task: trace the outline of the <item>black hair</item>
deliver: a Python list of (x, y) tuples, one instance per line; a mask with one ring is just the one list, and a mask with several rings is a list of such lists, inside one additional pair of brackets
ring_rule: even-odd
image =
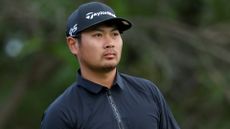
[(79, 44), (81, 43), (81, 32), (76, 35), (72, 37), (76, 39), (77, 39)]

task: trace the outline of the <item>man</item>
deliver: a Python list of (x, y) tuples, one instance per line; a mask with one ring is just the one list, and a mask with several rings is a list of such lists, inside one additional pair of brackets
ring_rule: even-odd
[(66, 37), (68, 46), (73, 55), (77, 58), (80, 66), (78, 73), (77, 81), (65, 90), (49, 107), (44, 114), (41, 124), (41, 129), (180, 129), (173, 116), (162, 95), (158, 89), (154, 84), (147, 80), (119, 73), (116, 67), (120, 60), (123, 42), (122, 43), (121, 33), (132, 26), (130, 22), (122, 18), (117, 17), (112, 9), (106, 5), (98, 2), (91, 2), (81, 5), (78, 9), (72, 13), (68, 19), (67, 26)]

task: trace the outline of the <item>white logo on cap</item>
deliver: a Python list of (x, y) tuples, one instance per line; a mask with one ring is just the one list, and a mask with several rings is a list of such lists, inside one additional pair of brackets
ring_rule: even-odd
[(90, 12), (86, 14), (86, 19), (90, 19), (90, 20), (94, 18), (95, 16), (108, 15), (113, 16), (111, 17), (116, 17), (116, 15), (108, 11), (101, 11), (97, 12)]
[(74, 34), (76, 32), (78, 28), (77, 27), (78, 24), (75, 24), (71, 29), (70, 27), (69, 34), (71, 36), (73, 36), (73, 32)]

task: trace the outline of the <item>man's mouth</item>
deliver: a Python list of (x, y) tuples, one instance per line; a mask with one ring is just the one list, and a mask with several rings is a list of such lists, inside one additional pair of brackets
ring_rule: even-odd
[(113, 58), (117, 56), (115, 55), (117, 55), (115, 51), (114, 50), (110, 51), (112, 50), (104, 52), (103, 56), (108, 59), (112, 59)]

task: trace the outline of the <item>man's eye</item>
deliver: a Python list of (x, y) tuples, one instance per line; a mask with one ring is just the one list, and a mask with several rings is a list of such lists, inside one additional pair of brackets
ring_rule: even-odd
[(103, 35), (99, 33), (97, 33), (92, 36), (97, 37), (101, 37)]
[(113, 36), (119, 36), (121, 34), (119, 32), (115, 32), (114, 31)]

